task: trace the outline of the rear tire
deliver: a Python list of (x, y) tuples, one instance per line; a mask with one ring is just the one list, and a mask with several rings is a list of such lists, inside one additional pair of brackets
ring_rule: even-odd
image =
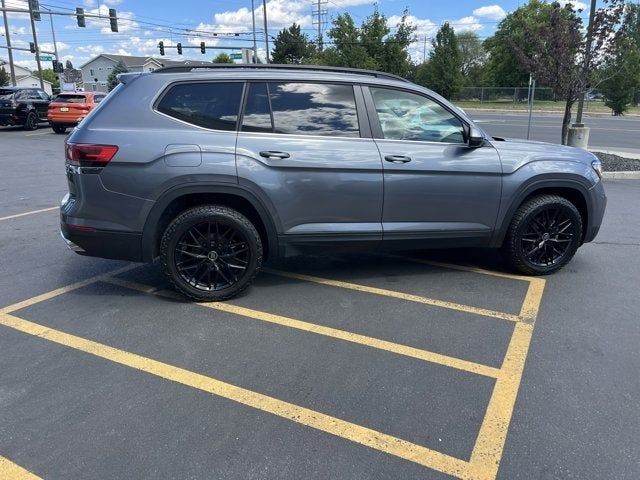
[(174, 286), (186, 296), (199, 301), (219, 301), (231, 298), (239, 294), (249, 286), (259, 271), (263, 258), (263, 251), (261, 239), (255, 227), (245, 216), (228, 207), (212, 205), (204, 205), (187, 210), (178, 215), (169, 225), (163, 235), (160, 247), (161, 259), (164, 271)]
[(518, 208), (511, 222), (503, 247), (507, 259), (513, 268), (528, 275), (546, 275), (558, 271), (570, 261), (576, 252), (582, 241), (583, 226), (581, 216), (575, 205), (565, 198), (557, 195), (541, 195), (530, 199)]
[(53, 131), (57, 134), (64, 134), (66, 131), (67, 127), (62, 125), (57, 124), (53, 124), (52, 127)]
[(32, 111), (28, 113), (25, 121), (24, 128), (25, 130), (32, 131), (37, 129), (38, 125), (38, 117), (36, 113)]

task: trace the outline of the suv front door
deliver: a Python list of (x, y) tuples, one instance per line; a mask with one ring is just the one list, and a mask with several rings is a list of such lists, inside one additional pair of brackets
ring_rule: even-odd
[(366, 240), (380, 241), (382, 237), (381, 217), (383, 196), (382, 164), (377, 147), (371, 137), (360, 87), (345, 83), (291, 82), (249, 82), (241, 126), (237, 141), (236, 156), (239, 182), (260, 196), (275, 216), (284, 243), (313, 243), (325, 241)]
[(371, 121), (373, 134), (383, 160), (384, 176), (384, 191), (383, 222), (384, 240), (432, 240), (450, 244), (452, 239), (458, 238), (462, 244), (483, 244), (488, 241), (495, 225), (501, 194), (501, 163), (496, 150), (489, 145), (471, 149), (466, 143), (466, 126), (456, 115), (435, 100), (420, 94), (399, 89), (370, 86), (364, 90)]

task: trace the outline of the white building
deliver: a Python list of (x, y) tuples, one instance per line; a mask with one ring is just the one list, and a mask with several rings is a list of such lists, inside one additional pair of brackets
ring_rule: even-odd
[(190, 60), (184, 61), (175, 61), (150, 57), (101, 54), (80, 66), (85, 91), (96, 91), (107, 92), (107, 80), (109, 75), (118, 62), (122, 61), (126, 66), (130, 72), (150, 72), (162, 67), (171, 65), (192, 64), (208, 64), (211, 62), (194, 61)]
[[(33, 87), (40, 88), (40, 82), (39, 78), (33, 75), (31, 71), (14, 63), (14, 70), (16, 78), (16, 86), (23, 87)], [(10, 75), (10, 66), (7, 61), (0, 59), (0, 69), (4, 68), (7, 74)], [(49, 95), (52, 95), (52, 83), (43, 79), (44, 89)]]

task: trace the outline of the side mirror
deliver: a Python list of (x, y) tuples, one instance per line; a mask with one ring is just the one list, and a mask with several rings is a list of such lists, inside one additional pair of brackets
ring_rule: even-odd
[(480, 130), (474, 126), (471, 126), (469, 132), (467, 143), (469, 147), (476, 148), (482, 146), (485, 140), (484, 136)]

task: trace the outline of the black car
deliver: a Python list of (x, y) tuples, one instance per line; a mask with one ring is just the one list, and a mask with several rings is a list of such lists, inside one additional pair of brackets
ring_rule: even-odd
[(40, 122), (46, 122), (50, 97), (44, 90), (37, 88), (13, 87), (0, 87), (0, 126), (15, 125), (21, 125), (27, 130), (35, 130)]

